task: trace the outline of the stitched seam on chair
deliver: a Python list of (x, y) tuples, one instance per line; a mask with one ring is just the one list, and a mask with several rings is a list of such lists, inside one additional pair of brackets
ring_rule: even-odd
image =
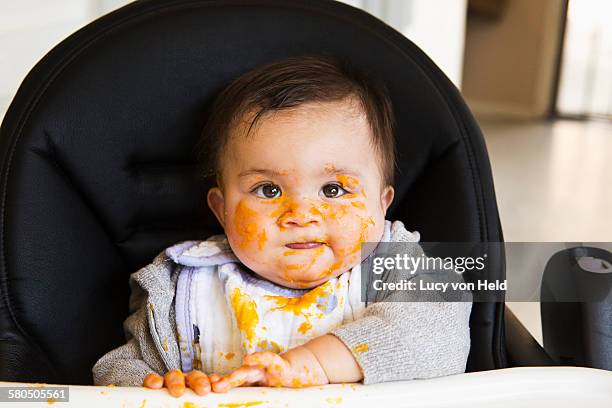
[[(100, 218), (99, 213), (93, 208), (95, 208), (84, 192), (79, 188), (77, 183), (71, 178), (69, 172), (66, 170), (67, 166), (63, 165), (57, 152), (57, 147), (55, 143), (52, 139), (48, 131), (44, 130), (45, 139), (48, 147), (48, 151), (45, 151), (38, 148), (29, 148), (29, 150), (45, 160), (55, 168), (57, 173), (69, 186), (76, 194), (95, 220), (100, 228), (107, 236), (110, 242), (114, 242), (112, 235), (104, 226), (104, 224)], [(123, 255), (118, 251), (119, 255)]]

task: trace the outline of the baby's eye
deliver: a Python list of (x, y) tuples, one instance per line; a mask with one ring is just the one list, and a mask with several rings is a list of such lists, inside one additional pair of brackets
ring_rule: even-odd
[(252, 192), (256, 193), (258, 197), (270, 199), (279, 197), (281, 193), (280, 187), (274, 184), (270, 183), (266, 183), (258, 186), (253, 189)]
[(326, 184), (321, 190), (325, 196), (325, 197), (330, 198), (336, 198), (348, 193), (348, 192), (339, 185), (337, 184)]

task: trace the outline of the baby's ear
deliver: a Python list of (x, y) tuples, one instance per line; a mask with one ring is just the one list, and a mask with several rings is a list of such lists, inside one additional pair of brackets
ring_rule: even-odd
[(207, 198), (207, 202), (209, 207), (212, 211), (220, 223), (223, 228), (225, 228), (225, 208), (223, 192), (217, 187), (213, 187), (208, 191)]
[(386, 214), (387, 209), (388, 209), (392, 202), (394, 197), (394, 188), (391, 186), (386, 186), (381, 194), (381, 203), (384, 213)]

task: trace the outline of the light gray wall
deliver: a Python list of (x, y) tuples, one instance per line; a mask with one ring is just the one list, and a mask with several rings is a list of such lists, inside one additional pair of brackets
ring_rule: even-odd
[(36, 63), (52, 48), (72, 33), (105, 13), (130, 2), (126, 0), (0, 0), (0, 119), (4, 117), (5, 112), (20, 84), (26, 75)]
[[(129, 0), (0, 0), (0, 118), (2, 118), (19, 85), (30, 70), (50, 49), (76, 30), (102, 15), (130, 2)], [(365, 10), (375, 15), (407, 36), (423, 49), (457, 86), (461, 86), (467, 0), (348, 0), (344, 2)]]

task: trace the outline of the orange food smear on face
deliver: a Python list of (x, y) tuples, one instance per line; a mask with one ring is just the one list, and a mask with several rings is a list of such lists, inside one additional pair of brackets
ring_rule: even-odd
[[(347, 175), (337, 175), (336, 177), (339, 182), (342, 183), (343, 186), (347, 186), (353, 189), (358, 189), (356, 188), (361, 187), (360, 189), (360, 193), (362, 194), (364, 198), (368, 198), (365, 192), (365, 188), (362, 187), (358, 179), (355, 178)], [(348, 198), (347, 195), (343, 196)]]
[(289, 209), (291, 208), (291, 204), (287, 199), (285, 195), (283, 195), (279, 197), (269, 201), (269, 203), (278, 205), (278, 207), (273, 211), (270, 214), (271, 217), (278, 217)]
[(322, 216), (321, 210), (315, 206), (312, 206), (309, 210), (309, 211), (312, 215), (321, 216)]
[(256, 304), (250, 297), (242, 292), (239, 288), (235, 288), (232, 293), (230, 300), (231, 305), (234, 311), (239, 329), (245, 336), (248, 342), (252, 343), (256, 335), (256, 328), (259, 321)]
[(356, 353), (363, 353), (368, 351), (369, 349), (369, 347), (367, 343), (361, 343), (353, 347), (353, 351)]
[(328, 163), (324, 168), (327, 172), (331, 173), (337, 170), (334, 164), (332, 163)]
[[(345, 174), (335, 174), (335, 177), (341, 185), (352, 191), (341, 196), (347, 201), (321, 202), (317, 200), (313, 200), (311, 205), (302, 205), (302, 202), (284, 193), (277, 197), (270, 199), (257, 199), (258, 204), (271, 204), (264, 212), (256, 207), (251, 208), (248, 201), (239, 201), (235, 211), (234, 227), (238, 236), (237, 243), (242, 249), (248, 246), (253, 249), (265, 250), (270, 245), (269, 236), (270, 230), (266, 231), (260, 225), (264, 218), (276, 218), (276, 224), (281, 232), (288, 228), (283, 221), (289, 215), (297, 217), (319, 217), (321, 221), (330, 220), (335, 220), (345, 224), (354, 220), (361, 218), (361, 224), (357, 230), (353, 230), (353, 237), (359, 230), (359, 236), (357, 240), (353, 238), (346, 242), (339, 249), (333, 246), (333, 251), (337, 260), (320, 272), (314, 271), (318, 276), (317, 280), (332, 276), (350, 260), (345, 257), (351, 256), (360, 250), (363, 243), (368, 237), (368, 229), (370, 224), (374, 225), (372, 218), (363, 218), (357, 215), (367, 209), (366, 203), (362, 200), (361, 196), (366, 197), (364, 189), (359, 179)], [(300, 263), (284, 264), (281, 271), (286, 282), (292, 282), (300, 287), (308, 287), (313, 277), (312, 269), (321, 255), (325, 253), (325, 246), (332, 248), (329, 238), (317, 237), (327, 243), (312, 250), (287, 250), (283, 252), (284, 256), (299, 255), (305, 254), (309, 257)], [(337, 171), (335, 166), (330, 163), (325, 169), (331, 172)], [(313, 237), (303, 237), (309, 239)]]
[(232, 359), (233, 357), (234, 359), (235, 353), (231, 352), (230, 352), (226, 354), (225, 353), (225, 358), (228, 360)]
[(312, 325), (308, 322), (304, 322), (299, 326), (298, 330), (300, 333), (305, 334), (312, 329)]
[(240, 247), (245, 247), (248, 243), (257, 239), (257, 225), (254, 223), (258, 216), (257, 212), (250, 208), (242, 201), (238, 203), (235, 211), (234, 220), (236, 230), (241, 239)]
[(322, 271), (320, 275), (319, 274), (319, 279), (324, 278), (324, 277), (333, 275), (336, 270), (343, 264), (343, 260), (338, 260), (333, 263), (330, 267)]
[(329, 211), (327, 214), (327, 218), (332, 219), (337, 219), (342, 217), (346, 215), (347, 214), (350, 207), (346, 204), (341, 204), (337, 206), (335, 206), (334, 210)]
[(360, 234), (359, 235), (358, 242), (343, 255), (347, 256), (354, 253), (360, 251), (362, 244), (366, 241), (367, 237), (367, 231), (370, 225), (376, 225), (372, 217), (368, 217), (366, 218), (361, 218)]
[(259, 243), (259, 248), (260, 250), (264, 249), (264, 248), (267, 238), (265, 230), (262, 230), (260, 234), (259, 233), (258, 245)]
[[(290, 282), (294, 282), (295, 281), (294, 277), (290, 276), (289, 271), (303, 270), (303, 272), (309, 271), (312, 266), (316, 261), (320, 255), (324, 252), (324, 246), (320, 246), (314, 249), (315, 253), (312, 258), (308, 265), (302, 264), (289, 264), (285, 266), (285, 279)], [(285, 251), (284, 254), (296, 254), (300, 251), (296, 250), (294, 251)]]
[(303, 264), (288, 264), (287, 266), (286, 264), (286, 269), (293, 270), (299, 270), (303, 268), (304, 268), (305, 265)]
[(360, 186), (360, 184), (359, 180), (353, 177), (347, 175), (339, 174), (337, 176), (336, 174), (336, 179), (344, 186), (350, 187), (351, 188), (355, 188), (359, 186)]

